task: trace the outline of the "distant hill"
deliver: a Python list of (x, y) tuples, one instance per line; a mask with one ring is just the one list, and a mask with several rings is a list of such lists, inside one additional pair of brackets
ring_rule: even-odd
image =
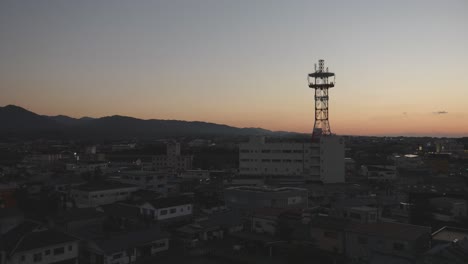
[(78, 119), (62, 115), (54, 116), (42, 116), (17, 106), (9, 105), (4, 107), (0, 107), (0, 134), (13, 136), (46, 137), (49, 135), (70, 138), (78, 138), (82, 137), (89, 138), (107, 138), (112, 139), (116, 138), (137, 137), (161, 137), (184, 136), (209, 136), (222, 135), (229, 136), (252, 135), (282, 135), (290, 133), (288, 132), (274, 132), (269, 130), (258, 128), (240, 128), (219, 124), (198, 121), (162, 120), (157, 119), (145, 120), (123, 116), (111, 116), (99, 118), (92, 118), (86, 117)]
[(6, 133), (25, 132), (50, 131), (55, 131), (64, 129), (64, 126), (60, 123), (52, 119), (39, 115), (20, 107), (12, 105), (8, 105), (4, 107), (0, 107), (0, 132)]

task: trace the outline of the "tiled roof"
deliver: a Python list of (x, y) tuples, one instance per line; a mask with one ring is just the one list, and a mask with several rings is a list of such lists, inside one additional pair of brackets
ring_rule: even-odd
[(126, 184), (114, 181), (103, 181), (99, 182), (92, 182), (81, 185), (75, 188), (76, 189), (78, 190), (91, 192), (94, 191), (102, 191), (106, 190), (119, 189), (136, 187), (138, 186), (127, 184)]
[(148, 202), (155, 208), (165, 208), (177, 206), (182, 205), (190, 204), (192, 203), (192, 199), (190, 197), (186, 196), (176, 196), (172, 197), (162, 198), (152, 200)]
[(9, 255), (13, 254), (14, 252), (18, 252), (30, 250), (37, 248), (42, 248), (69, 242), (77, 241), (78, 239), (74, 237), (59, 231), (50, 229), (40, 229), (40, 225), (36, 223), (27, 221), (21, 224), (8, 232), (1, 237), (3, 249), (7, 251)]

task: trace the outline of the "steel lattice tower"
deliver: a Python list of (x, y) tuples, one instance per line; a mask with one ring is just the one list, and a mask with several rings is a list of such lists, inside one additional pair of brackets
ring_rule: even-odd
[[(315, 72), (308, 74), (308, 78), (309, 88), (313, 88), (315, 91), (315, 120), (313, 134), (312, 133), (313, 140), (317, 140), (322, 136), (326, 136), (331, 135), (329, 120), (328, 89), (335, 86), (335, 74), (328, 71), (328, 66), (325, 70), (324, 64), (324, 60), (319, 60), (318, 69), (316, 64), (315, 67)], [(328, 81), (332, 77), (334, 81)]]

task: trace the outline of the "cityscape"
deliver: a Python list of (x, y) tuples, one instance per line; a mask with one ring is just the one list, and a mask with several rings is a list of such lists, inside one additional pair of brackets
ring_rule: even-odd
[[(467, 52), (468, 36), (461, 30), (468, 25), (467, 1), (380, 2), (363, 0), (351, 5), (346, 1), (222, 1), (66, 1), (34, 2), (10, 0), (0, 3), (0, 33), (6, 40), (0, 47), (0, 147), (0, 264), (163, 264), (167, 263), (208, 264), (314, 263), (321, 264), (468, 264), (468, 106)], [(437, 40), (445, 35), (442, 47)]]

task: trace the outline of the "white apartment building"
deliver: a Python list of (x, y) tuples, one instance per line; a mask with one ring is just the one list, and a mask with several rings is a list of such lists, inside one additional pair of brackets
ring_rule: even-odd
[(324, 183), (341, 183), (345, 181), (345, 173), (344, 142), (343, 138), (332, 135), (333, 136), (322, 137), (318, 143), (275, 142), (265, 142), (265, 137), (261, 136), (250, 137), (249, 142), (239, 144), (239, 172), (241, 176), (284, 178), (301, 178), (310, 181), (321, 181)]
[(71, 190), (71, 197), (79, 208), (96, 207), (101, 205), (110, 204), (116, 202), (125, 200), (130, 198), (131, 194), (136, 191), (140, 189), (138, 186), (126, 184), (121, 183), (113, 181), (105, 181), (107, 182), (91, 183), (81, 185)]
[(139, 206), (141, 214), (150, 217), (151, 219), (160, 221), (172, 219), (183, 218), (192, 216), (193, 204), (190, 198), (186, 196), (176, 196), (174, 197), (170, 197), (157, 199), (144, 203)]

